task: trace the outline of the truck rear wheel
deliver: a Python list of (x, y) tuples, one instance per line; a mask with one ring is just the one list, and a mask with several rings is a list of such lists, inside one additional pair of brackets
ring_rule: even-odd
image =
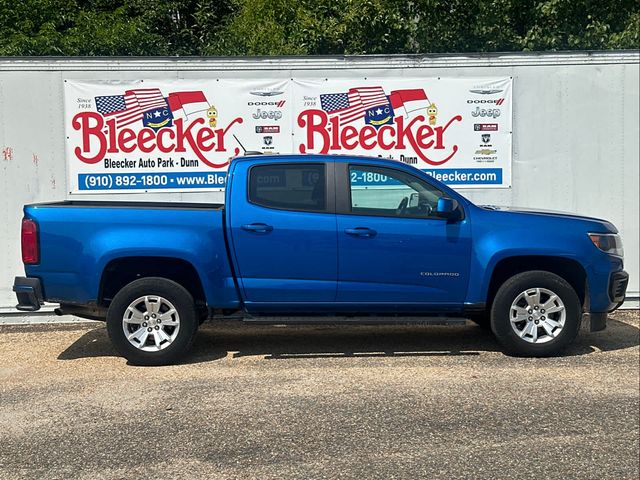
[(166, 365), (176, 362), (190, 350), (199, 324), (199, 319), (193, 298), (187, 290), (176, 282), (164, 278), (150, 277), (133, 281), (121, 289), (112, 301), (107, 314), (107, 330), (112, 343), (118, 352), (134, 365)]
[(540, 357), (557, 355), (575, 339), (579, 331), (581, 319), (581, 310), (578, 296), (569, 283), (557, 275), (544, 271), (530, 271), (515, 275), (506, 281), (499, 289), (495, 297), (491, 311), (491, 327), (497, 339), (508, 353), (519, 356), (527, 356)]

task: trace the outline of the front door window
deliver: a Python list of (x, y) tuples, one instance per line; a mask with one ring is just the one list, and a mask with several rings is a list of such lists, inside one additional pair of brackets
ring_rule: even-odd
[(413, 218), (439, 218), (436, 214), (437, 202), (444, 194), (427, 182), (408, 173), (397, 170), (370, 166), (350, 165), (349, 169), (350, 185), (351, 213), (359, 215), (386, 216)]

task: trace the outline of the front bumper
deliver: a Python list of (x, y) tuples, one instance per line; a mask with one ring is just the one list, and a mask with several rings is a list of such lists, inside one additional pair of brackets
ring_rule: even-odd
[(625, 271), (619, 271), (611, 274), (609, 282), (609, 290), (608, 288), (609, 297), (612, 303), (617, 305), (610, 311), (612, 311), (619, 307), (624, 301), (626, 294), (626, 290), (628, 285), (629, 277), (628, 273)]
[(622, 305), (625, 299), (627, 286), (628, 286), (629, 276), (627, 272), (623, 270), (610, 273), (607, 292), (608, 295), (609, 305), (606, 312), (589, 312), (587, 315), (590, 325), (590, 331), (593, 332), (604, 330), (606, 327), (606, 323), (608, 314), (614, 311)]
[(21, 311), (35, 311), (39, 310), (43, 301), (43, 294), (40, 279), (27, 277), (15, 277), (13, 288), (13, 290), (16, 294), (18, 302), (17, 309)]

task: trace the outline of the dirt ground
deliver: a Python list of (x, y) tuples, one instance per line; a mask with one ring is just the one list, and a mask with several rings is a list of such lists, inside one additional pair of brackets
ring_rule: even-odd
[(562, 358), (524, 359), (505, 356), (491, 336), (477, 326), (309, 326), (287, 327), (205, 324), (200, 331), (193, 354), (181, 365), (151, 368), (130, 366), (111, 349), (103, 324), (0, 326), (0, 479), (112, 479), (161, 478), (165, 479), (376, 478), (394, 479), (531, 478), (637, 479), (640, 474), (640, 366), (638, 310), (612, 314), (607, 331), (583, 335)]

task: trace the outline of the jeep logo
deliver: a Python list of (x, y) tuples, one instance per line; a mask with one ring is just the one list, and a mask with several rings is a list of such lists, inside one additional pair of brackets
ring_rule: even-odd
[(278, 120), (282, 118), (282, 113), (281, 111), (273, 110), (269, 111), (265, 110), (257, 109), (255, 113), (251, 116), (255, 119), (265, 119)]
[(485, 108), (476, 107), (476, 109), (470, 112), (473, 117), (484, 117), (495, 118), (499, 117), (501, 113), (500, 109), (496, 108), (495, 109), (489, 108), (485, 109)]

